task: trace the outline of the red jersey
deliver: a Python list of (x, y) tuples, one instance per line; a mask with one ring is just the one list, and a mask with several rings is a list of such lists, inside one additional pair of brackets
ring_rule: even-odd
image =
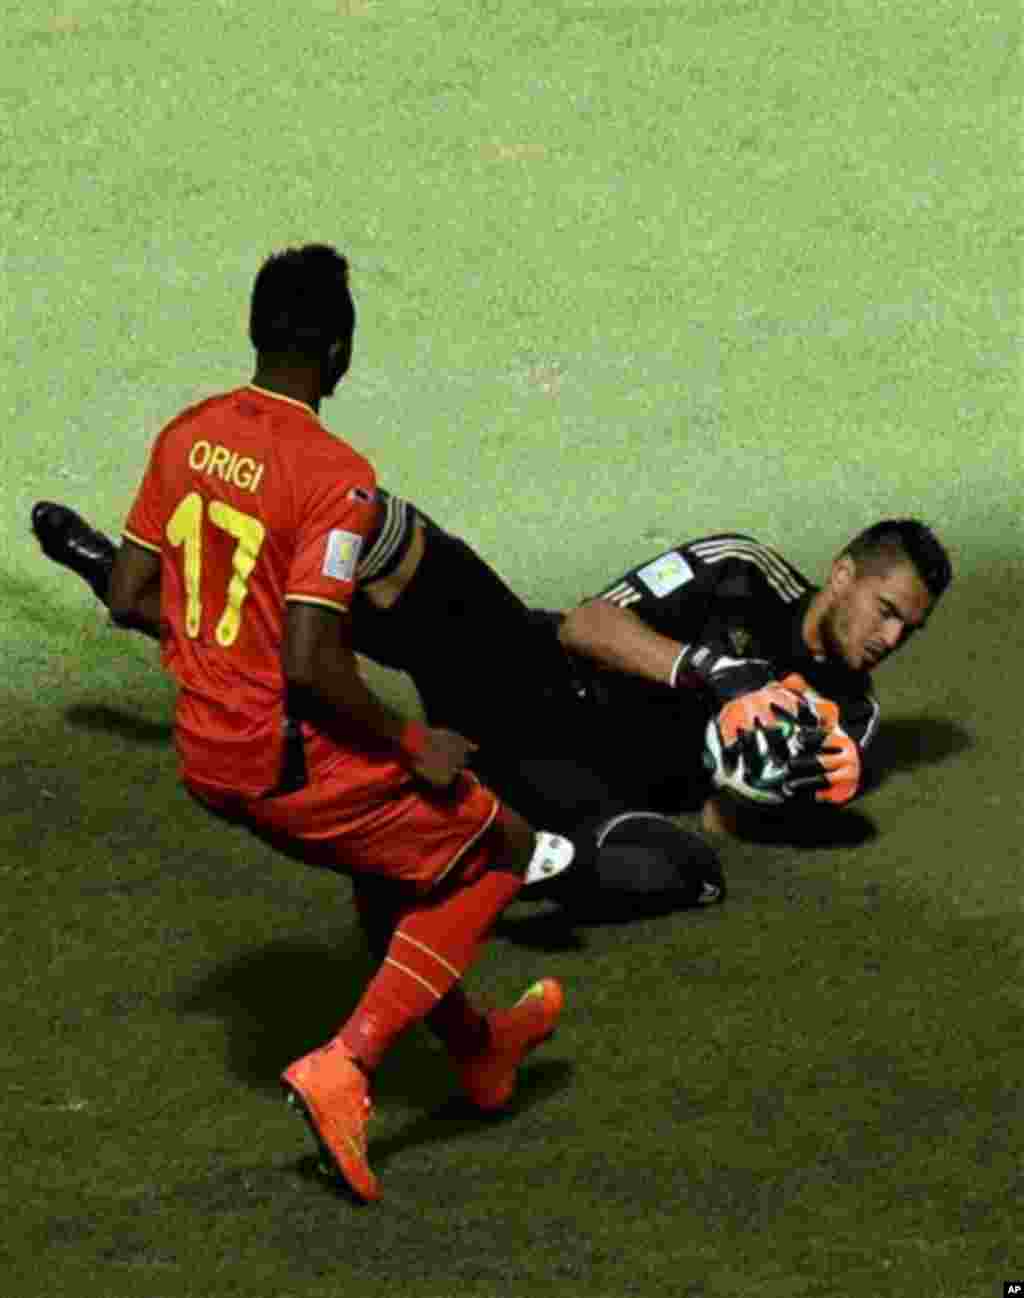
[(285, 722), (285, 684), (281, 660), (287, 601), (299, 601), (347, 611), (362, 546), (376, 522), (375, 474), (367, 460), (324, 428), (310, 406), (250, 385), (209, 399), (180, 413), (157, 437), (143, 481), (124, 528), (125, 538), (161, 555), (162, 662), (178, 683), (175, 729), (183, 776), (251, 799), (272, 790), (279, 778)]

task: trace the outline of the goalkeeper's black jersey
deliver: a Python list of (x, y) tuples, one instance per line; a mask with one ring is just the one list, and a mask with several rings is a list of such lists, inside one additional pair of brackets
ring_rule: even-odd
[[(813, 688), (839, 705), (842, 727), (863, 749), (875, 735), (879, 713), (869, 674), (814, 655), (803, 640), (802, 621), (816, 588), (775, 550), (744, 534), (726, 533), (687, 542), (637, 566), (602, 591), (599, 597), (631, 610), (653, 629), (683, 644), (701, 644), (732, 658), (764, 658), (774, 665), (777, 679), (798, 672)], [(681, 691), (603, 668), (571, 655), (574, 672), (593, 701), (620, 709), (639, 708), (650, 714), (651, 705), (678, 699)], [(707, 716), (711, 714), (711, 700), (707, 698)]]

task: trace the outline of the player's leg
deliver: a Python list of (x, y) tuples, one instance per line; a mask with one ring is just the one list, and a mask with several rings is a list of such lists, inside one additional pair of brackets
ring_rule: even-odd
[(518, 892), (533, 860), (509, 860), (500, 846), (501, 832), (494, 826), (452, 877), (400, 913), (380, 969), (372, 978), (354, 1012), (332, 1040), (292, 1064), (282, 1076), (291, 1100), (305, 1117), (322, 1151), (359, 1197), (369, 1200), (379, 1197), (379, 1184), (368, 1163), (366, 1135), (372, 1076), (389, 1049), (409, 1027), (432, 1016), (449, 1038), (459, 1031), (454, 1057), (464, 1084), (477, 1102), (496, 1108), (511, 1095), (520, 1059), (552, 1031), (562, 1004), (561, 989), (554, 980), (542, 980), (527, 1005), (499, 1022), (486, 1020), (478, 1037), (462, 1038), (476, 1026), (474, 1008), (454, 989), (476, 956), (495, 919)]
[(537, 737), (538, 742), (527, 751), (513, 746), (485, 745), (472, 757), (473, 768), (506, 805), (512, 805), (533, 824), (543, 824), (556, 832), (572, 837), (583, 823), (628, 809), (629, 803), (619, 795), (609, 780), (579, 759), (543, 750), (552, 740), (545, 730)]
[(549, 699), (572, 695), (567, 662), (551, 620), (528, 608), (471, 546), (427, 521), (424, 553), (414, 574), (396, 602), (386, 610), (374, 609), (365, 598), (352, 606), (355, 649), (409, 673), (417, 687), (430, 724), (456, 730), (482, 743), (514, 744), (516, 736), (551, 719)]
[(680, 909), (711, 906), (725, 901), (726, 882), (717, 850), (702, 837), (681, 827), (671, 818), (654, 812), (629, 810), (582, 824), (572, 835), (581, 868), (554, 881), (548, 891), (575, 922), (623, 922), (643, 916), (662, 914)]
[(87, 524), (83, 518), (70, 508), (54, 502), (40, 501), (33, 506), (31, 520), (32, 529), (43, 551), (50, 559), (72, 570), (88, 583), (100, 601), (106, 603), (110, 577), (118, 549), (106, 535)]
[[(526, 1055), (552, 1033), (561, 1008), (562, 991), (555, 979), (546, 978), (534, 983), (512, 1007), (506, 1010), (478, 1008), (466, 992), (461, 981), (455, 982), (423, 1019), (426, 1026), (444, 1044), (453, 1061), (465, 1095), (478, 1109), (489, 1111), (504, 1107), (513, 1096), (518, 1069)], [(376, 877), (362, 876), (353, 879), (353, 899), (369, 948), (378, 959), (385, 960), (396, 928), (412, 902), (407, 890)]]
[[(646, 709), (581, 701), (572, 679), (571, 667), (557, 640), (557, 619), (525, 606), (468, 544), (429, 526), (427, 548), (415, 577), (390, 614), (408, 619), (410, 634), (402, 638), (415, 649), (403, 665), (413, 676), (430, 722), (456, 729), (482, 742), (472, 766), (503, 799), (530, 819), (586, 844), (573, 869), (545, 892), (573, 910), (575, 918), (651, 913), (723, 898), (724, 886), (714, 849), (661, 816), (621, 821), (599, 851), (592, 830), (635, 808), (672, 814), (698, 804), (707, 783), (697, 743), (695, 762), (687, 762), (686, 734), (704, 735), (704, 706), (686, 697), (672, 706)], [(429, 625), (432, 610), (439, 630), (433, 637), (411, 634), (413, 626)], [(543, 888), (525, 889), (522, 898), (540, 898)]]
[(611, 781), (581, 763), (565, 758), (525, 758), (489, 750), (485, 752), (481, 773), (491, 788), (535, 823), (544, 823), (573, 842), (576, 854), (572, 868), (553, 881), (524, 887), (519, 900), (554, 901), (564, 908), (572, 922), (598, 922), (609, 919), (621, 920), (723, 901), (726, 887), (716, 851), (702, 838), (640, 802), (628, 803), (626, 789), (616, 790)]
[(390, 804), (377, 793), (372, 807), (353, 805), (351, 773), (335, 782), (323, 781), (293, 795), (248, 804), (247, 817), (261, 835), (290, 833), (293, 844), (308, 839), (312, 859), (322, 865), (333, 852), (336, 867), (393, 881), (368, 928), (378, 950), (388, 939), (383, 961), (351, 1017), (325, 1046), (294, 1062), (282, 1075), (286, 1087), (307, 1120), (322, 1149), (354, 1191), (365, 1200), (378, 1197), (379, 1187), (367, 1161), (366, 1134), (372, 1074), (397, 1038), (416, 1022), (427, 1020), (449, 1040), (460, 1076), (477, 1086), (476, 1102), (499, 1104), (513, 1088), (519, 1060), (551, 1029), (561, 1004), (560, 988), (544, 980), (538, 1015), (531, 1004), (510, 1022), (488, 1023), (483, 1046), (474, 1028), (475, 1013), (455, 987), (475, 958), (497, 916), (528, 881), (556, 874), (571, 862), (571, 845), (555, 836), (535, 833), (522, 818), (498, 805), (493, 795), (470, 776), (461, 777), (457, 788), (429, 796), (409, 792), (407, 778), (396, 764), (394, 777), (399, 794)]
[[(543, 980), (513, 1010), (481, 1016), (462, 991), (458, 981), (471, 964), (495, 919), (529, 879), (546, 877), (546, 869), (557, 870), (572, 852), (566, 842), (535, 834), (519, 816), (505, 808), (471, 859), (460, 864), (458, 877), (397, 908), (382, 968), (341, 1035), (348, 1049), (368, 1069), (374, 1068), (408, 1021), (410, 1006), (418, 1002), (412, 1018), (424, 1020), (445, 1042), (453, 1056), (468, 1095), (480, 1108), (495, 1109), (506, 1103), (514, 1090), (516, 1068), (524, 1055), (550, 1033), (561, 1004), (561, 992), (552, 979)], [(370, 894), (363, 893), (364, 916)]]
[[(408, 889), (389, 880), (375, 876), (362, 875), (353, 878), (353, 901), (370, 953), (380, 961), (385, 959), (399, 920), (413, 899)], [(487, 1040), (487, 1015), (476, 1007), (464, 991), (460, 983), (455, 983), (451, 989), (426, 1016), (425, 1023), (455, 1056), (474, 1053), (484, 1046)]]

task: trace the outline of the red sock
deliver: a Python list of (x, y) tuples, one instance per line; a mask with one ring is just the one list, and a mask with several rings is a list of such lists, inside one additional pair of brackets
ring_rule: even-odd
[(461, 1057), (476, 1053), (486, 1044), (488, 1037), (487, 1017), (474, 1006), (459, 983), (455, 983), (450, 990), (427, 1015), (425, 1021), (427, 1025), (453, 1056)]
[[(519, 875), (488, 868), (473, 881), (443, 892), (437, 899), (429, 895), (405, 911), (398, 922), (382, 967), (371, 981), (363, 997), (339, 1035), (345, 1050), (371, 1072), (401, 1033), (439, 1007), (468, 968), (495, 919), (518, 892), (523, 882)], [(441, 1012), (441, 1025), (451, 1027), (468, 1003), (463, 996), (464, 1007), (456, 997)]]

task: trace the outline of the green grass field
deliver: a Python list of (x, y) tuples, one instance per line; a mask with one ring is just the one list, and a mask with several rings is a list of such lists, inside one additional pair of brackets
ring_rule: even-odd
[[(1009, 0), (717, 0), (609, 4), (494, 0), (4, 2), (0, 87), (0, 373), (2, 380), (0, 555), (0, 859), (6, 1192), (0, 1291), (15, 1298), (619, 1298), (629, 1294), (693, 1298), (988, 1298), (1024, 1274), (1020, 1143), (1024, 1041), (1020, 658), (1022, 561), (1020, 7)], [(459, 1110), (445, 1060), (425, 1034), (410, 1034), (381, 1070), (371, 1152), (386, 1198), (357, 1210), (316, 1181), (308, 1138), (278, 1099), (278, 1071), (341, 1023), (369, 974), (343, 885), (202, 818), (176, 786), (168, 689), (148, 644), (110, 631), (85, 587), (41, 558), (27, 530), (34, 499), (62, 498), (116, 534), (158, 427), (184, 404), (250, 376), (244, 319), (253, 272), (274, 247), (317, 238), (350, 254), (359, 316), (355, 365), (324, 420), (372, 457), (383, 482), (464, 535), (533, 603), (567, 605), (669, 543), (733, 527), (754, 533), (815, 575), (850, 534), (885, 514), (924, 516), (950, 545), (958, 578), (929, 630), (879, 675), (887, 776), (871, 797), (837, 817), (836, 842), (726, 846), (731, 898), (722, 910), (567, 933), (541, 910), (515, 906), (470, 983), (492, 999), (511, 998), (541, 970), (567, 983), (565, 1026), (527, 1069), (515, 1113), (483, 1125)], [(371, 680), (390, 701), (416, 708), (406, 681), (372, 668)]]

